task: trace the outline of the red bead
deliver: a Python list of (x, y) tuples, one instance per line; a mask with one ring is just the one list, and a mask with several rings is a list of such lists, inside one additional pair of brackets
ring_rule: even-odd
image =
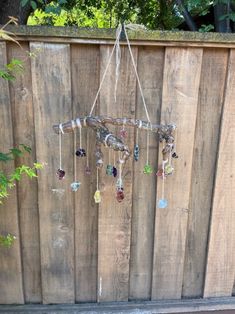
[(118, 189), (116, 194), (116, 198), (118, 202), (122, 202), (124, 198), (124, 193), (123, 189)]
[(121, 129), (120, 131), (120, 135), (122, 138), (126, 138), (127, 136), (127, 131), (125, 129)]
[(61, 169), (58, 169), (56, 173), (60, 181), (61, 180), (65, 177), (65, 171)]

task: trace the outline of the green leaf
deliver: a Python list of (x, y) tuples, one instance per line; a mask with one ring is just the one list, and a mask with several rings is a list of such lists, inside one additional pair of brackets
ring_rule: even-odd
[(35, 10), (37, 9), (37, 3), (34, 1), (30, 1), (30, 4), (34, 11)]
[(12, 160), (12, 156), (11, 158), (10, 154), (1, 153), (0, 151), (0, 161), (6, 162)]
[(22, 7), (26, 6), (29, 2), (29, 0), (21, 0), (20, 4)]
[(38, 170), (42, 169), (43, 167), (44, 166), (40, 163), (34, 163), (34, 168)]
[(28, 146), (24, 144), (20, 144), (19, 146), (22, 146), (25, 151), (29, 153), (31, 153), (32, 150), (31, 147)]
[(16, 148), (12, 148), (11, 150), (10, 148), (10, 151), (14, 157), (18, 157), (22, 156), (22, 151), (20, 149)]

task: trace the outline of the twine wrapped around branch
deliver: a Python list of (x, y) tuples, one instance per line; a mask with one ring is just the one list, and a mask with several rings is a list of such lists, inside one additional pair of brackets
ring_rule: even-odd
[(176, 127), (174, 124), (162, 125), (154, 124), (150, 124), (149, 122), (136, 119), (122, 118), (114, 118), (102, 116), (90, 116), (86, 117), (80, 117), (79, 120), (79, 126), (76, 122), (78, 119), (72, 120), (59, 125), (59, 124), (53, 126), (55, 133), (59, 134), (62, 127), (64, 133), (69, 133), (74, 132), (74, 129), (80, 127), (84, 128), (88, 127), (94, 130), (96, 134), (96, 138), (97, 142), (96, 147), (96, 157), (97, 159), (96, 164), (98, 168), (102, 167), (103, 163), (102, 159), (103, 155), (101, 151), (101, 143), (108, 147), (116, 151), (122, 152), (122, 161), (124, 162), (128, 159), (130, 155), (130, 151), (127, 145), (121, 139), (111, 132), (106, 125), (111, 124), (111, 125), (132, 127), (145, 130), (150, 131), (159, 135), (159, 142), (165, 141), (165, 145), (162, 152), (163, 154), (163, 160), (167, 160), (168, 156), (172, 149), (172, 146), (174, 142), (174, 138), (173, 134)]

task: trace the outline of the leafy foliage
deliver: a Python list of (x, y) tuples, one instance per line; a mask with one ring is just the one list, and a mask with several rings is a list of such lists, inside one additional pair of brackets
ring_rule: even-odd
[[(3, 204), (3, 199), (9, 196), (9, 191), (16, 186), (16, 182), (20, 181), (24, 174), (31, 178), (37, 177), (37, 170), (42, 169), (42, 164), (38, 163), (34, 163), (33, 167), (31, 167), (24, 165), (17, 167), (10, 173), (6, 173), (0, 169), (0, 204)], [(31, 153), (31, 148), (23, 144), (20, 144), (19, 147), (15, 147), (11, 149), (6, 153), (0, 152), (0, 162), (5, 163), (12, 161), (19, 157), (22, 157), (24, 153)], [(8, 234), (5, 236), (0, 234), (0, 245), (3, 245), (9, 248), (13, 242), (15, 238), (12, 234)]]
[(4, 69), (0, 70), (0, 77), (6, 80), (11, 81), (15, 79), (16, 75), (21, 73), (23, 70), (23, 63), (21, 60), (15, 59), (13, 58), (9, 63), (5, 65)]
[(9, 248), (11, 247), (13, 243), (16, 238), (15, 236), (8, 233), (6, 236), (2, 235), (0, 235), (0, 246), (5, 246), (3, 247)]
[[(121, 22), (141, 24), (145, 25), (148, 29), (160, 29), (171, 30), (178, 29), (184, 20), (182, 9), (178, 4), (176, 0), (109, 0), (56, 0), (52, 1), (48, 0), (21, 0), (22, 7), (30, 4), (34, 11), (28, 19), (28, 25), (51, 25), (60, 26), (73, 25), (87, 27), (116, 27)], [(225, 14), (221, 11), (220, 19), (228, 21), (235, 22), (235, 0), (182, 0), (181, 2), (191, 16), (203, 17), (210, 13), (211, 6), (221, 4), (226, 6)], [(216, 22), (207, 24), (206, 18), (199, 23), (198, 28), (200, 32), (209, 31), (214, 31)]]

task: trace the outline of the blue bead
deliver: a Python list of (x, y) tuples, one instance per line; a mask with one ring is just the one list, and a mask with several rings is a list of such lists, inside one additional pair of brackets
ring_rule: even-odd
[(167, 200), (165, 199), (160, 199), (158, 202), (158, 208), (166, 208), (168, 204)]
[(79, 188), (81, 184), (80, 182), (75, 182), (71, 183), (70, 187), (71, 185), (71, 190), (74, 192), (76, 192)]

